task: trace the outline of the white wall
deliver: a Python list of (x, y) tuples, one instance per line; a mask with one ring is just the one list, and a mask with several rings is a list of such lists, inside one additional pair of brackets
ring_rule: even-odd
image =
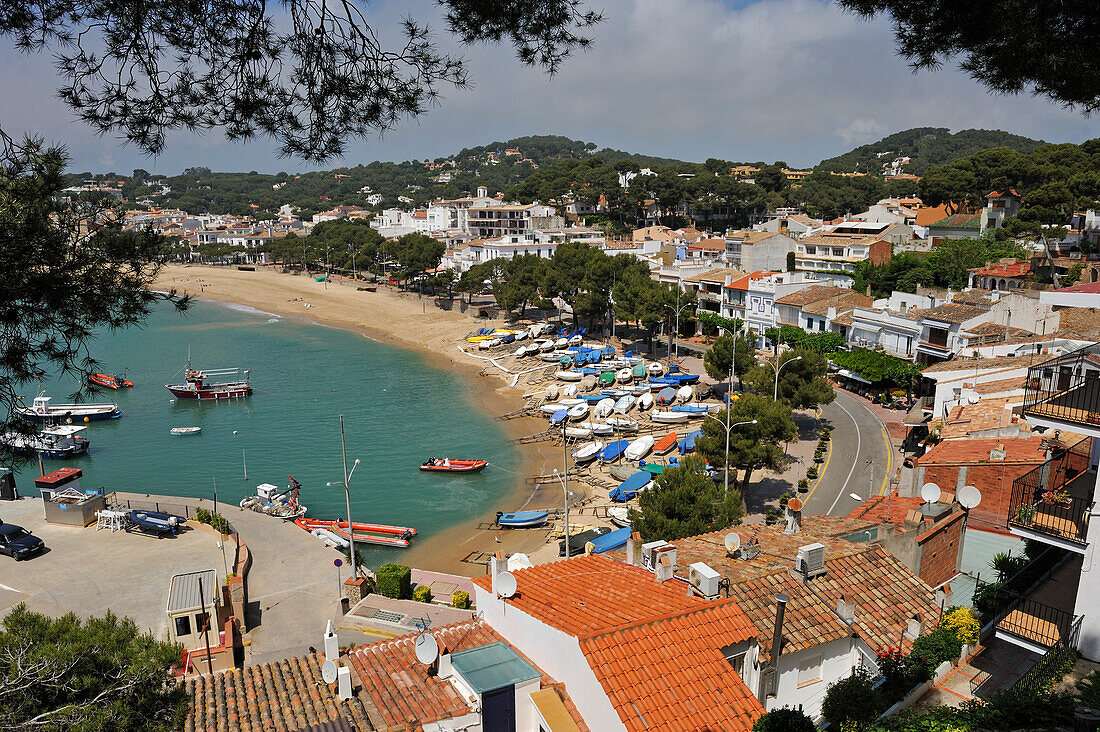
[[(1100, 606), (1100, 558), (1097, 554), (1097, 544), (1100, 540), (1100, 521), (1095, 518), (1095, 507), (1091, 512), (1093, 516), (1089, 523), (1088, 534), (1088, 545), (1085, 551), (1074, 610), (1074, 614), (1083, 616), (1078, 644), (1078, 648), (1085, 658), (1093, 661), (1100, 659), (1100, 614), (1097, 610)], [(1093, 438), (1092, 464), (1096, 464), (1099, 439)], [(1094, 491), (1100, 490), (1100, 472), (1096, 484)]]
[[(767, 707), (768, 711), (783, 706), (795, 708), (801, 706), (808, 715), (817, 718), (821, 712), (821, 704), (828, 686), (835, 681), (848, 677), (858, 662), (858, 655), (855, 647), (856, 639), (849, 637), (801, 651), (781, 654), (779, 666), (779, 680), (776, 696), (768, 700)], [(799, 667), (813, 657), (821, 655), (821, 681), (798, 687)]]

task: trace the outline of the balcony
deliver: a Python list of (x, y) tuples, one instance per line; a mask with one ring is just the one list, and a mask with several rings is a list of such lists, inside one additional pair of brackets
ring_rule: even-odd
[(1077, 559), (1068, 559), (1059, 563), (1037, 584), (1021, 592), (1013, 591), (1011, 580), (1005, 583), (999, 593), (1003, 599), (1002, 609), (997, 613), (995, 627), (999, 638), (1041, 654), (1055, 646), (1076, 647), (1080, 617), (1073, 616), (1078, 592), (1082, 558), (1078, 555)]
[(1065, 356), (1047, 361), (1029, 368), (1025, 388), (1023, 415), (1033, 421), (1067, 424), (1090, 428), (1089, 433), (1100, 433), (1100, 348), (1100, 344), (1093, 344)]
[(1089, 471), (1089, 442), (1081, 446), (1077, 446), (1062, 453), (1013, 481), (1008, 511), (1008, 528), (1013, 534), (1055, 545), (1082, 554), (1087, 543), (1088, 520), (1093, 502), (1093, 493), (1096, 476)]

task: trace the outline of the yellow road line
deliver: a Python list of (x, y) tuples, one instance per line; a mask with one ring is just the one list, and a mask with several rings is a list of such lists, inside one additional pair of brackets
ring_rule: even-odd
[(373, 629), (366, 629), (357, 627), (340, 625), (337, 629), (360, 632), (366, 635), (373, 636), (384, 639), (391, 639), (399, 637), (404, 634), (398, 633), (394, 633)]
[(892, 442), (884, 423), (880, 419), (880, 423), (887, 447), (887, 465), (879, 495), (884, 496), (886, 492), (892, 469), (892, 455), (893, 449)]

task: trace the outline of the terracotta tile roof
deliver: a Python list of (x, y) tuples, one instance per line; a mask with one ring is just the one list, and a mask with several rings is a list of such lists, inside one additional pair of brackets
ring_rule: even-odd
[(932, 308), (910, 311), (910, 315), (916, 315), (921, 318), (956, 324), (960, 324), (973, 318), (988, 314), (989, 309), (976, 306), (960, 304), (952, 302)]
[(928, 366), (921, 370), (924, 375), (956, 371), (967, 371), (972, 373), (976, 371), (1005, 370), (1028, 367), (1038, 365), (1050, 359), (1052, 356), (1042, 355), (1025, 355), (1023, 356), (1010, 356), (990, 358), (968, 359), (959, 359), (941, 362)]
[(716, 267), (683, 279), (686, 282), (695, 282), (724, 283), (727, 276), (733, 279), (737, 279), (745, 276), (745, 272), (729, 268)]
[(797, 306), (803, 306), (832, 297), (836, 297), (846, 293), (850, 293), (851, 289), (822, 285), (812, 285), (812, 286), (796, 291), (777, 299), (775, 304)]
[(839, 312), (849, 312), (856, 307), (871, 307), (874, 299), (864, 294), (848, 290), (842, 294), (826, 298), (809, 304), (802, 307), (802, 312), (807, 314), (827, 316), (830, 308), (834, 308)]
[(268, 730), (305, 730), (317, 725), (345, 720), (358, 730), (368, 731), (377, 729), (368, 715), (369, 698), (362, 692), (348, 701), (338, 700), (322, 678), (320, 668), (323, 659), (314, 654), (274, 662), (185, 679), (184, 686), (192, 700), (183, 727), (184, 732), (196, 732), (210, 730), (237, 732)]
[(781, 654), (803, 650), (834, 641), (852, 635), (851, 629), (802, 582), (794, 579), (785, 573), (775, 573), (741, 583), (731, 589), (731, 594), (735, 592), (742, 610), (752, 619), (756, 627), (760, 663), (767, 663), (771, 658), (771, 644), (777, 608), (776, 594), (782, 592), (790, 597), (785, 611)]
[(953, 228), (980, 229), (980, 214), (955, 213), (927, 225), (930, 228), (936, 227), (941, 228)]
[(987, 198), (995, 198), (1010, 197), (1019, 198), (1020, 196), (1015, 189), (1009, 188), (1005, 192), (993, 191), (988, 194)]
[(1071, 307), (1073, 308), (1064, 308), (1059, 311), (1059, 330), (1071, 330), (1086, 333), (1090, 333), (1100, 327), (1100, 309)]
[(980, 275), (1015, 278), (1029, 276), (1031, 269), (1031, 264), (1027, 261), (1020, 261), (1010, 264), (998, 264), (987, 267), (980, 267), (967, 270)]
[[(945, 440), (936, 445), (928, 452), (917, 459), (915, 464), (919, 467), (938, 465), (1040, 464), (1045, 461), (1045, 449), (1042, 445), (1043, 438), (1038, 436), (1026, 438), (989, 438)], [(994, 461), (990, 460), (990, 452), (1002, 445), (1006, 455), (1004, 460)]]
[(941, 439), (965, 438), (976, 432), (1017, 424), (1026, 428), (1027, 423), (1012, 413), (1012, 406), (1022, 404), (1022, 393), (1020, 396), (982, 399), (974, 404), (959, 405), (951, 409), (940, 432)]
[(986, 322), (971, 327), (967, 329), (969, 333), (980, 336), (994, 336), (1007, 334), (1011, 337), (1029, 338), (1035, 336), (1033, 332), (1013, 326), (1006, 327), (1005, 325), (991, 322)]
[(766, 271), (757, 270), (744, 276), (734, 280), (731, 284), (725, 286), (726, 288), (747, 291), (752, 281), (764, 278), (770, 273)]
[(833, 319), (833, 324), (847, 327), (851, 327), (853, 324), (853, 320), (851, 312), (847, 312)]
[(706, 251), (717, 251), (724, 252), (726, 247), (725, 239), (700, 239), (688, 245), (689, 250), (695, 249)]
[(976, 384), (972, 387), (977, 394), (986, 395), (995, 394), (1017, 390), (1023, 391), (1026, 380), (1025, 376), (1016, 377), (985, 382)]
[(779, 232), (742, 230), (734, 233), (730, 238), (740, 241), (741, 243), (754, 244), (779, 235)]
[(579, 639), (581, 649), (627, 730), (638, 732), (645, 730), (689, 731), (704, 730), (749, 730), (764, 709), (723, 656), (721, 648), (755, 638), (756, 629), (734, 600), (712, 602), (658, 619), (633, 624)]
[(931, 207), (923, 207), (917, 210), (915, 223), (919, 226), (926, 226), (942, 219), (948, 214), (948, 207), (946, 203), (939, 206)]
[[(507, 603), (549, 626), (573, 636), (578, 636), (698, 606), (705, 601), (695, 597), (688, 597), (684, 585), (676, 579), (657, 584), (652, 573), (641, 568), (620, 563), (601, 555), (579, 556), (563, 562), (554, 562), (514, 571), (519, 590)], [(493, 586), (488, 575), (474, 578), (473, 582), (489, 592)]]
[(1055, 290), (1055, 292), (1069, 293), (1100, 294), (1100, 282), (1090, 282), (1071, 286)]
[[(472, 707), (458, 692), (451, 682), (429, 673), (417, 660), (415, 654), (416, 633), (389, 640), (356, 647), (347, 656), (362, 686), (361, 696), (367, 694), (379, 716), (379, 729), (421, 730), (425, 725), (459, 716), (472, 711)], [(450, 653), (480, 647), (505, 640), (481, 619), (435, 628), (429, 631), (440, 647)], [(519, 655), (542, 675), (541, 684), (544, 689), (554, 689), (579, 728), (587, 732), (588, 728), (562, 685), (556, 683), (525, 656), (513, 647)]]
[(911, 510), (920, 508), (924, 504), (924, 500), (919, 496), (907, 497), (892, 495), (888, 496), (874, 496), (862, 502), (858, 507), (848, 514), (849, 518), (870, 520), (880, 524), (889, 524), (897, 526), (904, 526), (905, 519)]

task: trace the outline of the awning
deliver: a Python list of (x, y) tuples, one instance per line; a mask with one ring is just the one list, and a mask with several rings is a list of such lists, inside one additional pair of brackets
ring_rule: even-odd
[(839, 375), (852, 380), (869, 385), (873, 383), (855, 372), (845, 369), (840, 369)]

